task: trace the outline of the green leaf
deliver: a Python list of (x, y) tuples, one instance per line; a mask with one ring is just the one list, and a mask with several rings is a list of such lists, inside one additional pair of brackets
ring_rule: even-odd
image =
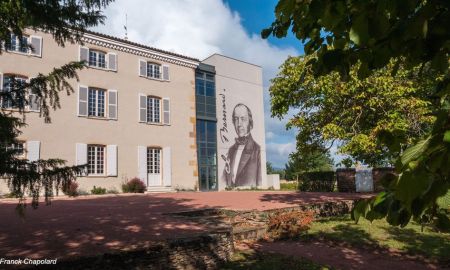
[(366, 44), (369, 38), (368, 27), (368, 23), (366, 14), (360, 14), (352, 21), (352, 25), (350, 29), (349, 36), (351, 41), (357, 45), (361, 46), (362, 45)]
[(430, 137), (427, 138), (427, 139), (419, 141), (416, 145), (412, 146), (405, 150), (405, 151), (401, 157), (401, 162), (403, 166), (404, 166), (411, 162), (415, 160), (419, 157), (424, 153), (428, 146), (430, 141)]
[(450, 231), (450, 220), (446, 215), (442, 213), (437, 213), (439, 214), (436, 214), (437, 219), (436, 222), (436, 227), (441, 230), (444, 231)]
[(444, 134), (443, 141), (445, 142), (450, 143), (450, 130), (447, 130)]

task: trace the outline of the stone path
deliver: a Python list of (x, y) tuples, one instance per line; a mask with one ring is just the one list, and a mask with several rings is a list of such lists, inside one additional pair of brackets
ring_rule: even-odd
[(264, 210), (291, 207), (304, 204), (331, 201), (350, 200), (364, 196), (356, 194), (324, 193), (268, 192), (247, 191), (243, 192), (192, 192), (157, 194), (133, 194), (93, 196), (87, 196), (76, 198), (57, 198), (53, 200), (51, 206), (46, 206), (43, 202), (36, 211), (28, 207), (24, 218), (19, 217), (15, 211), (17, 201), (9, 199), (0, 199), (0, 257), (15, 258), (65, 258), (106, 253), (128, 249), (133, 249), (147, 246), (156, 241), (172, 238), (193, 235), (205, 232), (209, 229), (207, 225), (197, 221), (177, 218), (168, 213), (210, 208), (222, 208), (236, 210)]

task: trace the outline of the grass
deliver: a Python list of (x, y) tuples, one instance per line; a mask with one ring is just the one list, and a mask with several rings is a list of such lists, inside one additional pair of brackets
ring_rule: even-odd
[(289, 270), (301, 269), (302, 270), (318, 270), (333, 269), (328, 266), (321, 265), (313, 262), (309, 260), (302, 258), (297, 258), (289, 257), (277, 254), (267, 254), (261, 253), (251, 250), (244, 251), (235, 252), (230, 261), (224, 264), (220, 269), (227, 270), (243, 269), (262, 270), (284, 269)]
[(349, 215), (342, 217), (326, 218), (315, 221), (307, 234), (314, 238), (323, 238), (329, 240), (341, 242), (345, 242), (353, 246), (365, 246), (387, 248), (393, 249), (410, 254), (419, 255), (443, 261), (447, 261), (450, 253), (450, 234), (437, 232), (429, 227), (425, 227), (423, 232), (421, 232), (421, 226), (413, 222), (411, 222), (404, 228), (390, 226), (385, 220), (376, 220), (372, 223), (362, 218), (357, 225), (351, 219)]

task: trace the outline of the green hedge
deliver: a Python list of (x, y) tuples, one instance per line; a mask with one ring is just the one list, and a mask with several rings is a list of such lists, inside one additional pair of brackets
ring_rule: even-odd
[(316, 192), (333, 192), (335, 188), (335, 171), (324, 171), (322, 172), (311, 172), (305, 173), (300, 176), (299, 185), (299, 191)]

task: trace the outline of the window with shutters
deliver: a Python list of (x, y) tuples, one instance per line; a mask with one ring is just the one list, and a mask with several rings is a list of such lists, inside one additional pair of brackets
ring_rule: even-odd
[(161, 105), (161, 99), (157, 97), (152, 96), (148, 96), (147, 99), (147, 122), (150, 123), (161, 123), (161, 108), (160, 103)]
[(100, 175), (104, 175), (105, 173), (105, 146), (103, 145), (88, 145), (87, 148), (87, 165), (88, 175), (91, 176)]
[(88, 116), (93, 117), (105, 117), (105, 96), (106, 90), (94, 88), (89, 88), (88, 91)]
[(150, 78), (157, 79), (161, 79), (161, 65), (155, 63), (147, 62), (147, 77)]
[[(24, 108), (25, 104), (25, 100), (26, 96), (23, 89), (21, 89), (26, 82), (28, 78), (17, 75), (9, 74), (5, 74), (3, 77), (3, 85), (0, 90), (0, 107), (6, 109), (11, 109)], [(20, 97), (20, 95), (24, 95), (24, 96)]]
[(25, 35), (23, 35), (20, 39), (20, 37), (14, 34), (11, 34), (9, 42), (9, 45), (8, 43), (4, 44), (7, 46), (5, 46), (8, 51), (23, 53), (27, 54), (28, 53), (30, 48), (29, 45), (29, 37)]
[(14, 151), (14, 155), (19, 158), (25, 158), (25, 142), (23, 141), (17, 141), (17, 142), (3, 146), (6, 151)]
[(160, 174), (161, 170), (161, 148), (150, 147), (148, 148), (147, 149), (147, 173), (152, 174)]
[(106, 69), (106, 53), (104, 52), (90, 49), (89, 52), (89, 65), (90, 67), (94, 67)]

